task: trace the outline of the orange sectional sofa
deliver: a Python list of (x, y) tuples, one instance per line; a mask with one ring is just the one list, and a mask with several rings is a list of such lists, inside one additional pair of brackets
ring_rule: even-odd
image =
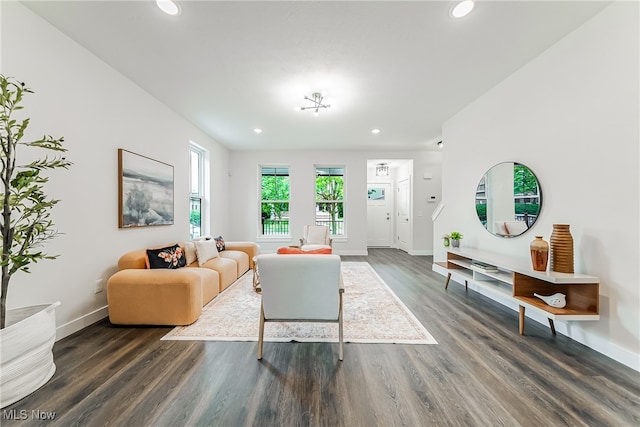
[[(135, 250), (123, 254), (118, 261), (118, 272), (111, 276), (107, 283), (107, 297), (110, 321), (114, 324), (125, 325), (185, 325), (193, 323), (199, 316), (204, 306), (249, 270), (253, 268), (253, 260), (259, 253), (259, 246), (252, 242), (225, 242), (226, 248), (216, 256), (201, 264), (197, 259), (184, 267), (175, 269), (148, 269), (146, 249)], [(177, 243), (185, 252), (187, 243)]]

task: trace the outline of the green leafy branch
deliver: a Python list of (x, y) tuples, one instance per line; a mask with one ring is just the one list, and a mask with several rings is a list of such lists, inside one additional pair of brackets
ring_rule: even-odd
[[(49, 135), (33, 141), (22, 141), (30, 119), (18, 120), (11, 117), (17, 111), (24, 108), (21, 104), (24, 94), (33, 92), (22, 83), (10, 78), (0, 75), (0, 142), (2, 147), (0, 152), (1, 178), (4, 190), (0, 196), (2, 211), (0, 219), (0, 232), (2, 236), (2, 255), (0, 259), (2, 270), (2, 279), (0, 301), (0, 328), (5, 328), (6, 310), (6, 300), (9, 282), (13, 274), (19, 271), (29, 272), (29, 265), (44, 259), (55, 259), (58, 255), (48, 255), (40, 249), (44, 243), (58, 234), (51, 217), (51, 210), (60, 200), (47, 197), (43, 186), (50, 180), (43, 173), (60, 168), (67, 169), (73, 164), (61, 155), (67, 151), (63, 146), (64, 138), (55, 138)], [(20, 146), (47, 150), (59, 153), (51, 157), (47, 156), (23, 165), (15, 164)]]

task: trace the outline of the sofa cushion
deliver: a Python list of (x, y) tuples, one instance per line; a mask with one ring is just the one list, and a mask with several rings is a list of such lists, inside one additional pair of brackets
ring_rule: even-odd
[(147, 269), (146, 260), (146, 249), (140, 249), (127, 252), (120, 257), (118, 261), (118, 270), (133, 269)]
[(254, 258), (259, 255), (260, 249), (259, 245), (253, 242), (241, 241), (231, 242), (227, 241), (225, 244), (225, 252), (230, 250), (239, 251), (246, 253), (248, 257), (249, 261), (249, 268), (254, 268)]
[(110, 323), (128, 325), (187, 325), (193, 323), (200, 315), (203, 304), (202, 276), (188, 269), (163, 270), (131, 269), (126, 269), (118, 272), (109, 278), (107, 282), (107, 300), (109, 308)]
[(197, 256), (194, 242), (193, 241), (189, 241), (182, 244), (184, 249), (186, 260), (186, 264), (189, 265), (191, 264), (197, 260)]
[(186, 260), (182, 248), (177, 244), (163, 248), (151, 249), (146, 250), (148, 268), (153, 269), (175, 269), (183, 267), (186, 265)]
[(203, 306), (205, 305), (218, 295), (219, 291), (219, 275), (217, 271), (210, 269), (205, 268), (201, 268), (197, 267), (187, 267), (183, 270), (192, 272), (197, 274), (201, 278), (202, 292), (202, 302)]
[(198, 240), (194, 242), (196, 250), (198, 261), (199, 266), (203, 266), (206, 262), (210, 260), (218, 257), (218, 252), (216, 246), (215, 240)]
[(220, 278), (219, 283), (219, 291), (223, 291), (225, 289), (230, 285), (238, 278), (237, 273), (237, 267), (236, 262), (231, 259), (219, 257), (212, 258), (200, 267), (208, 268), (214, 270), (218, 272)]
[(236, 263), (237, 267), (237, 271), (236, 275), (239, 277), (249, 270), (250, 266), (249, 256), (246, 252), (234, 250), (226, 250), (218, 255), (222, 258), (226, 258), (231, 259)]

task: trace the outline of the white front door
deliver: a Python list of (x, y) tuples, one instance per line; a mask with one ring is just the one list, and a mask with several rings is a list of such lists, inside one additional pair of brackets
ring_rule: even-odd
[(372, 247), (390, 247), (392, 239), (391, 214), (392, 210), (391, 197), (391, 184), (387, 183), (368, 183), (368, 190), (367, 215), (368, 230), (367, 239), (367, 246)]
[(408, 252), (410, 244), (409, 240), (411, 231), (410, 222), (410, 182), (408, 178), (398, 182), (397, 193), (397, 242), (398, 248)]

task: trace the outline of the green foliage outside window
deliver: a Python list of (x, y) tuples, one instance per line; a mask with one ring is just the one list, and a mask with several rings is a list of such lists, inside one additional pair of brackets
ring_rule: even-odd
[(260, 222), (263, 235), (289, 235), (289, 230), (288, 214), (289, 210), (290, 186), (289, 172), (288, 167), (263, 167), (261, 170), (261, 205)]
[(523, 214), (534, 215), (538, 215), (539, 213), (540, 208), (539, 204), (525, 203), (516, 203), (515, 206), (515, 213), (519, 215), (525, 215)]
[(330, 218), (329, 224), (332, 235), (343, 234), (344, 202), (344, 177), (342, 168), (316, 168), (316, 202), (319, 212), (328, 213)]
[(537, 179), (529, 168), (523, 165), (515, 164), (514, 167), (514, 194), (519, 195), (537, 195), (538, 193)]
[(477, 214), (482, 223), (485, 224), (487, 219), (487, 214), (486, 210), (487, 206), (486, 204), (476, 204), (476, 208)]
[(288, 211), (290, 192), (290, 187), (289, 176), (270, 175), (270, 176), (262, 175), (262, 187), (261, 200), (263, 201), (261, 210), (262, 210), (262, 218), (269, 218), (275, 215), (278, 219), (282, 217), (282, 213)]
[(190, 218), (190, 223), (195, 226), (200, 226), (201, 220), (201, 213), (197, 211), (191, 211)]

